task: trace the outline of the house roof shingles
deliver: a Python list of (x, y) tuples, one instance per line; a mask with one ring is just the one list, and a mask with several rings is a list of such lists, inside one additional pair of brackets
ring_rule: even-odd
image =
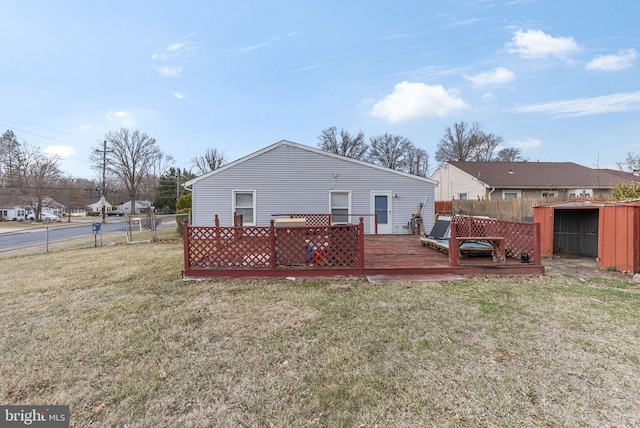
[(637, 176), (629, 173), (607, 169), (593, 169), (570, 162), (473, 162), (451, 161), (451, 165), (474, 177), (490, 187), (509, 188), (547, 188), (551, 189), (558, 188), (613, 188), (617, 183), (638, 180)]

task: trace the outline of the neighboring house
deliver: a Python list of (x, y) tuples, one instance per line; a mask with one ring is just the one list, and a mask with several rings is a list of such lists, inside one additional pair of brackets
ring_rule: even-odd
[(90, 198), (87, 207), (88, 212), (101, 213), (103, 205), (105, 208), (105, 212), (113, 209), (112, 205), (103, 197), (98, 198)]
[(25, 220), (27, 212), (25, 208), (15, 205), (11, 204), (7, 206), (0, 207), (0, 213), (3, 221), (12, 221)]
[(274, 214), (332, 214), (333, 223), (358, 223), (360, 215), (364, 217), (365, 233), (375, 233), (374, 213), (378, 213), (378, 233), (406, 234), (411, 232), (409, 225), (413, 214), (422, 211), (425, 230), (429, 230), (433, 226), (435, 181), (334, 154), (307, 146), (283, 140), (185, 183), (192, 191), (192, 221), (194, 225), (214, 225), (215, 214), (219, 216), (220, 225), (232, 225), (234, 213), (243, 215), (243, 225), (269, 226)]
[[(136, 200), (135, 203), (135, 209), (132, 213), (138, 214), (142, 212), (147, 212), (152, 209), (152, 203), (149, 201), (140, 201)], [(121, 204), (116, 208), (126, 214), (132, 214), (131, 205), (131, 201)]]
[(431, 178), (438, 182), (435, 193), (436, 201), (459, 199), (506, 199), (526, 197), (590, 198), (605, 199), (609, 197), (616, 184), (640, 180), (639, 176), (629, 173), (607, 169), (593, 169), (570, 162), (470, 162), (450, 161), (441, 165)]
[(66, 206), (59, 202), (49, 197), (45, 197), (42, 202), (42, 212), (51, 214), (56, 215), (60, 217), (66, 215)]
[[(29, 214), (33, 213), (34, 209), (27, 198), (22, 197), (18, 197), (11, 200), (0, 204), (0, 215), (2, 215), (2, 220), (25, 220)], [(66, 212), (65, 206), (50, 198), (43, 198), (42, 203), (41, 212), (61, 216)]]

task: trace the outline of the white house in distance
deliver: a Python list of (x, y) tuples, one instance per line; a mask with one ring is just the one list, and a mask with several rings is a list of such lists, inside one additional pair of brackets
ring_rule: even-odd
[(131, 202), (129, 201), (122, 204), (118, 206), (119, 210), (126, 214), (131, 214), (133, 213), (138, 214), (146, 210), (150, 210), (152, 207), (152, 203), (149, 201), (140, 200), (136, 200), (134, 210), (132, 213), (131, 206)]
[(378, 234), (406, 234), (412, 232), (408, 226), (414, 213), (422, 212), (425, 230), (430, 230), (433, 224), (434, 212), (434, 180), (405, 173), (330, 153), (311, 147), (283, 140), (185, 183), (192, 191), (192, 221), (194, 225), (204, 226), (213, 225), (216, 213), (222, 226), (232, 226), (234, 212), (243, 215), (244, 225), (269, 226), (274, 214), (332, 214), (333, 222), (358, 223), (360, 215), (365, 219), (365, 233), (375, 233), (374, 213), (378, 213)]
[(94, 198), (90, 199), (90, 204), (87, 205), (88, 210), (91, 212), (100, 213), (102, 212), (102, 207), (104, 206), (105, 207), (105, 211), (110, 211), (112, 210), (112, 206), (103, 196), (99, 198)]

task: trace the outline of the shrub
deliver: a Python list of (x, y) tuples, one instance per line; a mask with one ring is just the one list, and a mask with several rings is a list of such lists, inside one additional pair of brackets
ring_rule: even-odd
[(188, 221), (190, 215), (186, 214), (178, 214), (174, 217), (176, 218), (177, 227), (176, 231), (181, 237), (182, 235), (182, 230), (183, 232), (182, 224), (184, 220)]
[(184, 209), (190, 210), (192, 206), (192, 195), (191, 193), (180, 196), (176, 203), (176, 211), (179, 212), (184, 212), (181, 210), (186, 210)]
[(629, 183), (617, 183), (612, 191), (612, 196), (614, 200), (622, 200), (635, 199), (640, 198), (640, 185), (636, 182), (633, 181)]

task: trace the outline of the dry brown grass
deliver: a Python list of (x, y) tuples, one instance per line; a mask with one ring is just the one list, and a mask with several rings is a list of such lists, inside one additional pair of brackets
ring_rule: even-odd
[(70, 404), (73, 426), (188, 426), (331, 426), (379, 427), (452, 426), (632, 426), (640, 420), (640, 288), (629, 282), (598, 278), (582, 279), (559, 275), (537, 278), (474, 278), (459, 282), (373, 286), (361, 281), (218, 281), (184, 282), (180, 279), (182, 255), (179, 241), (168, 240), (146, 245), (120, 245), (4, 259), (0, 279), (0, 400), (6, 404)]

